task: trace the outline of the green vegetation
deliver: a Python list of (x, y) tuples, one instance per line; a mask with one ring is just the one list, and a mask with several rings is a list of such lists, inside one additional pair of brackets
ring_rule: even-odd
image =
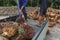
[(50, 2), (52, 8), (60, 9), (60, 0), (53, 0), (51, 1)]
[(0, 0), (0, 6), (16, 6), (17, 5), (15, 1), (13, 0)]
[[(0, 6), (16, 6), (17, 4), (17, 0), (0, 0)], [(50, 0), (50, 4), (49, 2), (50, 7), (58, 9), (60, 9), (60, 0)], [(40, 5), (39, 4), (39, 0), (28, 0), (28, 3), (27, 7), (39, 7)]]

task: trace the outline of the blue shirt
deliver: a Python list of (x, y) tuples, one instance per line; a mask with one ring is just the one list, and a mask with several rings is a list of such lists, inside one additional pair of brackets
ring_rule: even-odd
[(27, 4), (27, 0), (18, 0), (19, 4), (19, 7), (24, 6), (24, 8)]

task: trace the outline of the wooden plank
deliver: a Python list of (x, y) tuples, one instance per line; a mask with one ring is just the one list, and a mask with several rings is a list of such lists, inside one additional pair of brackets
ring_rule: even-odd
[(6, 18), (10, 17), (8, 16), (0, 16), (0, 20)]

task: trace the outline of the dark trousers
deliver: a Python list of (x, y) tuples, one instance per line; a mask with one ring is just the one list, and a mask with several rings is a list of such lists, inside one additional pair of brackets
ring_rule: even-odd
[(48, 4), (49, 4), (49, 0), (40, 0), (40, 15), (46, 15), (47, 8), (49, 7)]
[(24, 7), (22, 11), (25, 18), (26, 19), (27, 19), (27, 15), (26, 10)]
[[(27, 18), (27, 15), (25, 7), (24, 7), (22, 11), (22, 12), (26, 21)], [(18, 15), (19, 16), (21, 16), (20, 12)], [(21, 9), (21, 8), (20, 7), (20, 9)]]

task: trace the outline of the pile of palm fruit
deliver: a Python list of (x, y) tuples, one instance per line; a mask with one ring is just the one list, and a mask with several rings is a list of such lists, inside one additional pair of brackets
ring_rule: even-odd
[(46, 18), (50, 19), (49, 20), (49, 27), (53, 27), (55, 24), (59, 23), (60, 25), (60, 11), (56, 9), (48, 8), (47, 13), (46, 12), (47, 16), (48, 17), (40, 16), (38, 14), (38, 9), (35, 9), (35, 10), (31, 12), (27, 12), (29, 18), (34, 20), (38, 20), (38, 21), (40, 24), (44, 22)]
[(20, 19), (20, 21), (16, 20), (16, 22), (10, 21), (0, 23), (0, 39), (3, 40), (31, 40), (35, 34), (35, 32), (33, 28), (28, 24), (23, 21), (25, 20)]
[(48, 9), (47, 12), (48, 17), (49, 21), (49, 27), (52, 27), (58, 23), (60, 24), (60, 14), (58, 10), (54, 9)]
[[(33, 28), (28, 24), (27, 24), (23, 18), (17, 18), (17, 20), (15, 22), (11, 21), (4, 22), (0, 23), (0, 39), (3, 40), (31, 40), (35, 34), (35, 32)], [(50, 19), (49, 20), (49, 27), (53, 27), (55, 24), (59, 23), (60, 25), (60, 16), (59, 11), (58, 11), (54, 9), (50, 9), (52, 8), (48, 9), (46, 14), (48, 15), (46, 16), (48, 17), (43, 16), (39, 16), (38, 13), (38, 9), (35, 9), (35, 10), (31, 12), (27, 12), (27, 14), (28, 18), (33, 20), (37, 20), (39, 24), (37, 25), (43, 24), (46, 20), (46, 18)]]
[(46, 18), (45, 16), (40, 16), (38, 15), (39, 11), (39, 9), (35, 9), (35, 10), (31, 12), (27, 12), (27, 15), (29, 19), (36, 20), (38, 21), (38, 26), (41, 26), (44, 22), (45, 24)]

